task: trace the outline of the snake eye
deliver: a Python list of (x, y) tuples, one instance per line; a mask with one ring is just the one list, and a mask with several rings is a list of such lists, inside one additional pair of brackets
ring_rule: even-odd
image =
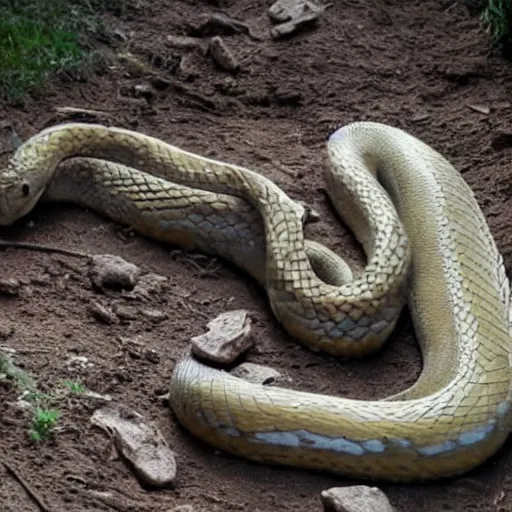
[(30, 187), (27, 183), (23, 183), (21, 188), (22, 194), (25, 198), (26, 197), (29, 195), (30, 191)]

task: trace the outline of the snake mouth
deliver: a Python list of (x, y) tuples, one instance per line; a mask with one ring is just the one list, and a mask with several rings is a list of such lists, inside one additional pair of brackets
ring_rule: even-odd
[(0, 226), (6, 227), (11, 225), (29, 213), (35, 206), (45, 190), (42, 190), (36, 194), (32, 194), (29, 198), (20, 199), (21, 204), (13, 206), (13, 202), (9, 200), (8, 194), (6, 194), (4, 190), (0, 198)]

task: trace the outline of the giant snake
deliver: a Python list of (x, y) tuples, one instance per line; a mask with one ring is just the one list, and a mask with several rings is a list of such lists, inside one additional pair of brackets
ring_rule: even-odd
[(353, 123), (332, 133), (327, 144), (329, 164), (324, 175), (333, 204), (365, 249), (368, 264), (357, 278), (340, 269), (344, 264), (328, 250), (303, 238), (304, 208), (264, 176), (244, 168), (195, 155), (138, 132), (96, 125), (73, 123), (49, 128), (32, 137), (17, 150), (0, 176), (0, 225), (9, 225), (29, 212), (40, 199), (73, 201), (88, 206), (151, 237), (226, 257), (249, 272), (265, 287), (274, 315), (289, 333), (314, 350), (342, 356), (360, 356), (378, 348), (391, 333), (407, 300), (423, 356), (423, 371), (417, 383), (400, 394), (378, 401), (355, 400), (252, 384), (186, 356), (174, 367), (170, 396), (171, 405), (180, 422), (201, 439), (228, 452), (259, 461), (330, 471), (352, 477), (404, 481), (454, 476), (481, 464), (499, 449), (508, 436), (512, 418), (510, 387), (510, 289), (503, 262), (473, 193), (458, 172), (436, 151), (403, 131), (378, 123)]

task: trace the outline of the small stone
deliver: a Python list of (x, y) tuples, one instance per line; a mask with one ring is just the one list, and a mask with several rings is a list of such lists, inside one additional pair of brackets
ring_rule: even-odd
[(151, 100), (156, 96), (156, 92), (154, 88), (150, 84), (146, 83), (142, 83), (144, 84), (135, 84), (133, 87), (134, 96), (137, 97), (142, 97), (146, 99)]
[(319, 5), (309, 0), (278, 0), (269, 7), (267, 12), (272, 21), (276, 23), (284, 23), (296, 19), (305, 14), (317, 12), (322, 9)]
[(149, 273), (140, 277), (132, 291), (124, 292), (123, 296), (130, 299), (141, 299), (145, 300), (149, 299), (151, 295), (161, 293), (169, 280), (165, 277), (157, 274)]
[(167, 35), (166, 39), (170, 46), (174, 48), (182, 50), (186, 50), (199, 49), (204, 51), (205, 47), (204, 43), (201, 39), (194, 37), (187, 36)]
[(0, 279), (0, 294), (11, 296), (18, 296), (20, 292), (21, 287), (21, 283), (17, 279), (11, 278)]
[(184, 505), (180, 505), (169, 510), (168, 512), (195, 512), (195, 510), (192, 505), (186, 504)]
[(149, 66), (142, 61), (131, 53), (127, 52), (128, 53), (119, 53), (117, 56), (120, 62), (125, 65), (125, 68), (128, 74), (133, 77), (139, 77), (145, 74), (150, 72)]
[(235, 360), (243, 353), (253, 346), (254, 342), (251, 335), (251, 320), (246, 310), (233, 310), (221, 314), (207, 324), (208, 332), (191, 339), (192, 347), (192, 352), (197, 356), (213, 362), (224, 364), (230, 364)]
[(66, 363), (70, 371), (75, 369), (80, 370), (84, 370), (88, 368), (93, 366), (93, 364), (89, 362), (88, 358), (84, 356), (71, 356), (67, 361)]
[(252, 383), (266, 385), (274, 383), (276, 381), (281, 379), (282, 374), (276, 370), (267, 366), (257, 364), (248, 362), (245, 362), (235, 367), (230, 373), (234, 376), (241, 378)]
[(96, 319), (106, 324), (112, 325), (118, 322), (118, 319), (114, 312), (97, 302), (92, 302), (89, 306), (89, 313)]
[(145, 349), (144, 352), (144, 358), (148, 361), (152, 363), (157, 364), (160, 362), (160, 355), (156, 350), (152, 349)]
[(164, 320), (168, 317), (168, 314), (162, 311), (158, 310), (148, 309), (149, 310), (144, 310), (140, 312), (147, 318), (153, 322), (156, 323), (162, 322)]
[(127, 307), (122, 305), (117, 305), (114, 310), (115, 314), (119, 319), (128, 321), (130, 320), (134, 320), (137, 316), (137, 310), (131, 307)]
[(23, 142), (21, 138), (17, 133), (12, 125), (8, 122), (4, 122), (0, 124), (0, 154), (10, 154), (14, 152)]
[(118, 256), (104, 254), (106, 255), (96, 255), (92, 257), (92, 267), (89, 273), (93, 285), (100, 289), (108, 288), (133, 290), (137, 282), (140, 270), (137, 266), (129, 262)]
[(130, 462), (138, 477), (143, 483), (156, 487), (167, 487), (174, 482), (176, 475), (176, 464), (174, 454), (158, 429), (144, 420), (140, 414), (121, 405), (112, 404), (96, 411), (91, 418), (91, 422), (105, 430), (109, 435), (113, 437), (116, 448), (123, 457)]
[(222, 68), (228, 71), (237, 71), (239, 68), (239, 64), (234, 56), (221, 37), (215, 36), (210, 40), (209, 50), (210, 54), (217, 64)]
[(487, 115), (490, 114), (490, 108), (486, 105), (482, 105), (468, 104), (467, 107), (472, 110), (479, 113)]
[(394, 510), (385, 494), (379, 488), (360, 485), (359, 486), (337, 487), (322, 491), (321, 498), (325, 512), (394, 512)]
[(290, 35), (307, 25), (315, 23), (326, 7), (318, 5), (310, 0), (277, 0), (268, 10), (268, 14), (272, 21), (279, 24), (275, 26), (271, 29), (271, 35), (273, 39), (278, 39)]

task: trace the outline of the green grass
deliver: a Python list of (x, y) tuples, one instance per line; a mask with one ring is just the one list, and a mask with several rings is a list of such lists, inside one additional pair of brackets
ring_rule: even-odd
[(31, 417), (30, 426), (28, 430), (28, 435), (31, 440), (35, 442), (42, 442), (48, 439), (54, 432), (62, 413), (56, 406), (65, 398), (71, 394), (84, 394), (87, 390), (80, 382), (74, 381), (63, 381), (60, 389), (58, 388), (52, 393), (48, 394), (40, 392), (37, 387), (37, 382), (29, 373), (21, 369), (15, 365), (10, 356), (4, 355), (0, 355), (0, 380), (5, 379), (10, 380), (17, 390), (21, 394), (21, 398), (31, 406)]
[(63, 384), (70, 392), (76, 394), (80, 394), (85, 393), (86, 389), (80, 382), (72, 381), (64, 381)]
[(500, 43), (506, 38), (510, 37), (512, 18), (512, 0), (489, 0), (488, 4), (483, 12), (482, 17), (483, 20), (489, 28), (493, 41)]
[(51, 436), (54, 431), (61, 414), (59, 410), (43, 408), (35, 408), (33, 413), (31, 425), (29, 431), (29, 436), (32, 441), (39, 442), (47, 440)]
[(130, 0), (114, 0), (110, 2), (102, 0), (0, 0), (0, 99), (12, 102), (19, 101), (24, 95), (41, 87), (50, 76), (60, 73), (65, 73), (75, 78), (81, 77), (89, 71), (90, 63), (98, 60), (97, 55), (100, 48), (113, 43), (113, 35), (103, 21), (106, 11), (121, 15), (131, 7)]
[(511, 37), (512, 21), (512, 0), (463, 0), (463, 3), (481, 13), (481, 18), (488, 30), (492, 39), (493, 43), (498, 44), (504, 43)]

